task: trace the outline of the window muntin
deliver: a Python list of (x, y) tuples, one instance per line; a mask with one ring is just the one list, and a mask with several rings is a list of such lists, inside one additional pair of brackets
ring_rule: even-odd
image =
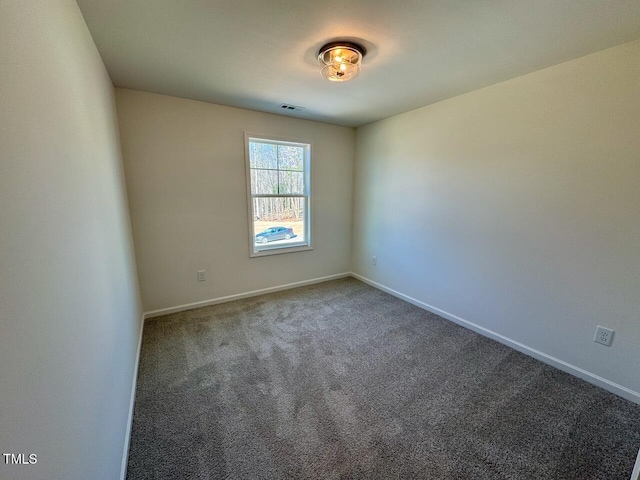
[(310, 249), (310, 165), (311, 147), (309, 143), (305, 143), (271, 139), (250, 135), (245, 135), (247, 162), (247, 186), (249, 199), (250, 237), (250, 256), (257, 256)]

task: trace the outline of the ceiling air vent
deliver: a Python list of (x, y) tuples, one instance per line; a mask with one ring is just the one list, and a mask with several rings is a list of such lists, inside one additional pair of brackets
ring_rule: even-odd
[(289, 112), (296, 111), (303, 111), (304, 109), (304, 107), (297, 106), (288, 104), (281, 104), (279, 107), (279, 109), (284, 110)]

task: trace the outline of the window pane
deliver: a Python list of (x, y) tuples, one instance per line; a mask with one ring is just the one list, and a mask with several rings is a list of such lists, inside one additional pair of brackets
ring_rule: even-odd
[(277, 169), (277, 145), (254, 142), (249, 142), (250, 156), (250, 167), (254, 168)]
[(266, 247), (285, 246), (292, 244), (308, 243), (305, 237), (304, 218), (305, 198), (253, 198), (254, 215), (255, 249), (259, 250)]
[(267, 170), (255, 169), (251, 168), (251, 190), (253, 194), (277, 194), (278, 171), (272, 170)]
[(304, 163), (304, 149), (301, 147), (280, 145), (278, 148), (278, 169), (302, 171)]
[(279, 194), (304, 194), (304, 185), (303, 172), (283, 171), (279, 171)]
[[(280, 247), (285, 251), (297, 247), (310, 245), (308, 218), (308, 201), (309, 179), (310, 145), (267, 140), (259, 138), (247, 138), (247, 146), (249, 167), (248, 171), (250, 184), (249, 202), (253, 210), (253, 235), (250, 239), (252, 246), (250, 256), (261, 256), (279, 252)], [(270, 196), (267, 198), (254, 198), (254, 196)], [(288, 197), (295, 194), (300, 197)]]

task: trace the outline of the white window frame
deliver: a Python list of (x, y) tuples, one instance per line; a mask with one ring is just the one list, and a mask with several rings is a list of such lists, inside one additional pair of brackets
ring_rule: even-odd
[[(313, 147), (312, 142), (304, 140), (278, 137), (272, 135), (256, 134), (244, 132), (245, 148), (245, 160), (249, 234), (249, 257), (256, 257), (313, 250), (311, 240), (311, 199), (312, 183), (311, 160)], [(253, 194), (251, 186), (251, 169), (249, 144), (252, 140), (271, 144), (304, 147), (304, 193), (299, 195), (283, 194)], [(297, 197), (305, 199), (304, 205), (305, 241), (298, 243), (289, 243), (285, 245), (266, 245), (256, 249), (255, 241), (253, 201), (254, 198), (275, 198)]]

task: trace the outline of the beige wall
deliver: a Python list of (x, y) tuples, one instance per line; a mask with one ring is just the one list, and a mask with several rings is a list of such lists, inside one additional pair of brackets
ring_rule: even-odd
[(7, 466), (0, 458), (0, 479), (112, 480), (119, 477), (127, 425), (141, 314), (119, 142), (113, 87), (75, 1), (69, 0), (0, 0), (0, 245), (0, 453), (37, 454), (37, 465)]
[[(357, 129), (353, 246), (353, 270), (367, 278), (637, 392), (640, 392), (640, 139), (640, 42), (633, 42), (365, 126)], [(592, 342), (597, 323), (617, 331), (610, 349)], [(371, 266), (371, 255), (378, 256), (378, 266)]]
[[(118, 111), (141, 289), (145, 310), (150, 311), (346, 272), (350, 267), (352, 184), (355, 133), (354, 129), (130, 90), (116, 89)], [(243, 131), (257, 134), (312, 142), (312, 235), (313, 251), (249, 258), (249, 243)], [(208, 272), (208, 282), (196, 282), (196, 272), (203, 269)]]

